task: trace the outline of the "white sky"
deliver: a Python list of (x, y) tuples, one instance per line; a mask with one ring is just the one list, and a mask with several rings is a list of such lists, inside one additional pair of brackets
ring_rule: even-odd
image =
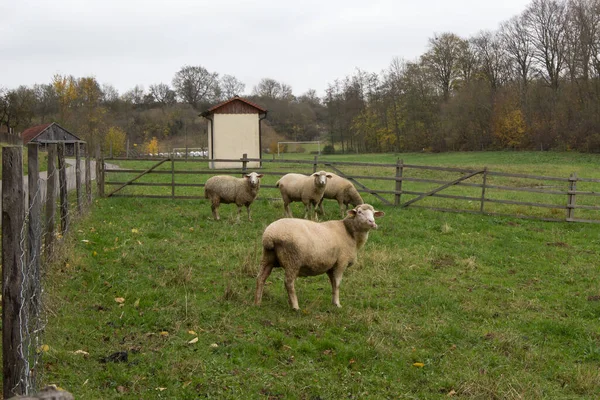
[(121, 94), (138, 84), (147, 89), (149, 85), (164, 82), (170, 85), (174, 75), (183, 65), (201, 65), (211, 72), (233, 75), (246, 85), (246, 95), (263, 78), (272, 78), (292, 86), (294, 94), (299, 95), (313, 87), (321, 97), (329, 83), (351, 74), (358, 68), (371, 72), (379, 72), (387, 68), (394, 57), (415, 60), (426, 51), (428, 39), (439, 33), (451, 32), (465, 38), (484, 30), (496, 30), (500, 23), (522, 12), (531, 0), (305, 0), (301, 1), (279, 0), (248, 1), (240, 0), (169, 0), (0, 0), (0, 87), (11, 88), (38, 83), (50, 83), (54, 74), (71, 75), (76, 77), (93, 76), (100, 82), (113, 85)]

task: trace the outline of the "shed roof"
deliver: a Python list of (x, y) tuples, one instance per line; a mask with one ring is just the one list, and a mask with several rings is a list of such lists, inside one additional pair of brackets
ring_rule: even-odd
[(54, 122), (53, 123), (49, 123), (37, 125), (29, 128), (22, 132), (23, 144), (27, 144), (39, 136), (52, 126), (55, 125), (64, 131), (73, 136), (77, 140), (81, 140), (77, 136), (73, 134), (58, 124)]
[(236, 95), (235, 97), (215, 105), (202, 113), (200, 114), (203, 116), (207, 116), (214, 113), (218, 110), (226, 106), (235, 101), (240, 101), (246, 104), (255, 109), (261, 113), (265, 113), (268, 111), (259, 105), (248, 100), (240, 97)]

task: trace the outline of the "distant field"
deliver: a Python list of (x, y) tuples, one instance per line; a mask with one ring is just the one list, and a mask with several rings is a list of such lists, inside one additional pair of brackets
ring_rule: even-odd
[[(252, 304), (261, 251), (260, 238), (265, 226), (284, 215), (281, 201), (259, 200), (253, 206), (254, 221), (235, 222), (235, 205), (221, 206), (222, 221), (213, 221), (206, 201), (132, 198), (97, 199), (90, 215), (73, 227), (63, 260), (49, 269), (46, 287), (48, 318), (45, 340), (50, 349), (44, 354), (43, 383), (55, 383), (72, 392), (76, 398), (95, 399), (117, 398), (336, 399), (392, 398), (425, 399), (453, 397), (475, 399), (591, 399), (600, 394), (600, 338), (597, 325), (600, 317), (599, 257), (600, 225), (555, 223), (376, 206), (386, 212), (354, 265), (345, 273), (340, 296), (342, 310), (330, 305), (330, 285), (326, 276), (299, 278), (296, 285), (301, 311), (293, 313), (288, 306), (281, 271), (273, 271), (260, 308)], [(598, 157), (559, 153), (464, 153), (435, 155), (402, 155), (406, 163), (454, 166), (485, 166), (548, 174), (577, 172), (586, 176), (598, 176)], [(370, 155), (358, 157), (359, 161), (395, 162), (397, 155)], [(127, 351), (128, 362), (110, 362), (111, 353)], [(326, 218), (337, 217), (337, 205), (327, 202)]]

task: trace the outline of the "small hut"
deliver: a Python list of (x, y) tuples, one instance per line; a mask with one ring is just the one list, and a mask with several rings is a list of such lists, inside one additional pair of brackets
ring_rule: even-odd
[[(200, 115), (208, 120), (208, 142), (210, 159), (239, 159), (243, 154), (247, 154), (248, 158), (261, 158), (262, 154), (261, 131), (261, 120), (265, 119), (268, 111), (260, 106), (238, 96), (213, 106)], [(216, 162), (211, 161), (208, 166), (212, 169), (221, 168), (236, 168), (241, 167), (241, 162)], [(248, 162), (247, 168), (260, 168), (260, 162)]]
[(22, 132), (22, 136), (23, 144), (26, 145), (29, 143), (40, 143), (40, 150), (46, 150), (46, 145), (50, 143), (63, 142), (65, 143), (65, 156), (71, 156), (75, 155), (75, 144), (82, 141), (80, 138), (65, 129), (56, 123), (51, 123), (43, 124), (31, 127)]

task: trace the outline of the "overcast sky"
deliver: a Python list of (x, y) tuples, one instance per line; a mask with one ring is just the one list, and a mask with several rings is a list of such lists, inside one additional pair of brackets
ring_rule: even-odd
[(170, 85), (174, 75), (184, 65), (202, 66), (211, 72), (233, 75), (246, 84), (246, 94), (263, 78), (272, 78), (292, 86), (294, 94), (299, 95), (313, 87), (321, 97), (329, 83), (351, 74), (358, 68), (371, 72), (380, 72), (388, 67), (394, 57), (415, 60), (426, 51), (428, 39), (439, 33), (451, 32), (465, 38), (484, 30), (496, 30), (500, 23), (522, 12), (531, 0), (304, 0), (300, 1), (276, 0), (249, 1), (235, 0), (173, 0), (167, 1), (135, 0), (0, 0), (0, 87), (11, 88), (38, 83), (50, 83), (54, 74), (71, 75), (75, 77), (94, 76), (99, 82), (113, 85), (121, 94), (138, 84), (147, 89), (149, 85), (163, 82)]

